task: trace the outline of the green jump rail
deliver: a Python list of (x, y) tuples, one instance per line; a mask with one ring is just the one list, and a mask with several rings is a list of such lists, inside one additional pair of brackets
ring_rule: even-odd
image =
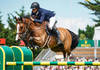
[(95, 66), (100, 66), (100, 62), (59, 62), (55, 61), (51, 62), (40, 62), (34, 61), (32, 62), (7, 62), (6, 65), (34, 65), (32, 66), (39, 65), (48, 65), (46, 66), (53, 65), (61, 65), (59, 66), (69, 65), (82, 66), (86, 65)]
[(7, 62), (27, 62), (25, 61), (29, 62), (33, 61), (33, 55), (32, 51), (28, 48), (23, 46), (24, 47), (14, 46), (10, 46), (12, 47), (6, 46), (0, 46), (0, 70), (32, 70), (33, 68), (33, 66), (29, 66), (28, 64), (28, 66), (20, 65), (15, 65), (17, 66), (11, 65), (13, 66), (6, 65)]

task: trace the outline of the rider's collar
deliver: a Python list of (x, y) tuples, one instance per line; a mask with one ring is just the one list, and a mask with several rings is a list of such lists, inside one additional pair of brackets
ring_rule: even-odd
[(37, 15), (40, 13), (37, 11), (36, 14)]

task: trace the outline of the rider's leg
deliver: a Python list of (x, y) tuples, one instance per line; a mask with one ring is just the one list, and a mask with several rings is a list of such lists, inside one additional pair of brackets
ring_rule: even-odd
[(61, 44), (60, 35), (59, 31), (57, 30), (55, 26), (56, 22), (56, 18), (55, 17), (51, 17), (53, 18), (50, 18), (49, 28), (53, 31), (54, 31), (54, 32), (56, 35), (58, 44)]
[(51, 17), (49, 23), (49, 28), (52, 30), (54, 26), (55, 21), (56, 21), (55, 17)]

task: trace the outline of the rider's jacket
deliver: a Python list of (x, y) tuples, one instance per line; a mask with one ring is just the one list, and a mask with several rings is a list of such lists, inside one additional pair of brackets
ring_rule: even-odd
[(37, 22), (42, 23), (44, 21), (48, 21), (49, 23), (49, 19), (54, 16), (55, 16), (55, 15), (54, 11), (47, 10), (42, 8), (39, 8), (37, 12), (35, 13), (32, 12), (31, 15), (34, 19), (34, 15), (35, 16), (37, 16), (34, 20), (34, 22)]

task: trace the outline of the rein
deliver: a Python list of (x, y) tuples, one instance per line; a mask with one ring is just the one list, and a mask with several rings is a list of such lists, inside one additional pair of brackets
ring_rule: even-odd
[(50, 36), (48, 35), (46, 40), (44, 44), (41, 48), (43, 48), (47, 45), (49, 48), (48, 44), (50, 40)]

